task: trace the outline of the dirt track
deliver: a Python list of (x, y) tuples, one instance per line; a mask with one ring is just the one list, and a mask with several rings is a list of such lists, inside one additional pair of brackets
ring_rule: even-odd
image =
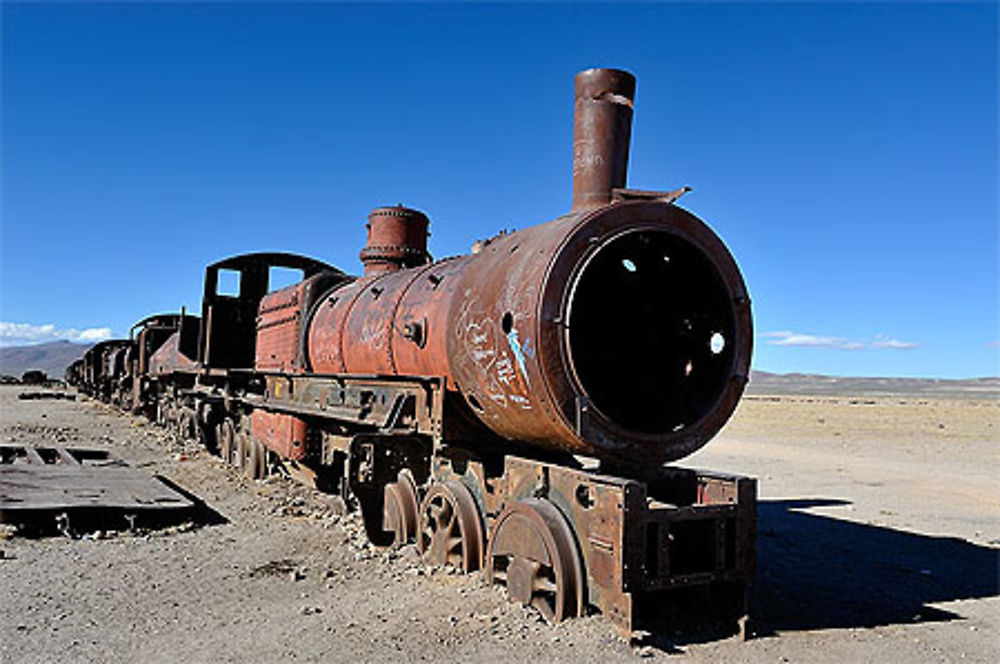
[(206, 502), (218, 522), (137, 536), (114, 534), (95, 539), (13, 537), (0, 541), (0, 662), (223, 662), (423, 660), (586, 661), (632, 660), (639, 656), (671, 661), (1000, 662), (1000, 402), (903, 396), (747, 397), (721, 437), (684, 463), (759, 477), (758, 574), (750, 604), (760, 635), (746, 644), (734, 639), (698, 642), (656, 634), (644, 648), (622, 642), (599, 614), (551, 627), (529, 611), (511, 605), (479, 579), (423, 568), (409, 549), (393, 555), (369, 549), (354, 518), (339, 517), (322, 497), (284, 480), (250, 483), (204, 452), (178, 446), (159, 429), (90, 401), (17, 401), (18, 386), (0, 387), (0, 440), (40, 445), (56, 443), (107, 447), (123, 459), (168, 478)]

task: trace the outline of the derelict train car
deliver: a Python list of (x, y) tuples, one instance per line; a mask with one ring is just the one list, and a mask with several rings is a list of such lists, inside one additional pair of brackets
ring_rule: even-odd
[[(123, 392), (122, 404), (133, 412), (140, 413), (163, 424), (177, 419), (177, 414), (158, 408), (162, 400), (161, 393), (178, 387), (176, 378), (180, 376), (182, 371), (188, 373), (196, 367), (198, 337), (200, 329), (200, 319), (183, 311), (179, 314), (167, 313), (149, 316), (134, 324), (130, 331), (131, 346), (127, 361), (127, 377), (122, 386)], [(191, 381), (180, 385), (191, 386)]]
[(69, 386), (80, 387), (82, 383), (83, 365), (83, 359), (81, 358), (71, 363), (65, 371), (64, 378), (65, 381)]
[[(414, 541), (427, 561), (485, 573), (490, 582), (504, 585), (512, 600), (535, 606), (550, 620), (562, 620), (596, 606), (624, 633), (647, 628), (666, 608), (681, 612), (694, 601), (738, 620), (745, 615), (745, 589), (754, 565), (755, 481), (666, 465), (704, 446), (732, 414), (748, 377), (751, 348), (750, 301), (740, 273), (725, 245), (703, 222), (674, 203), (681, 193), (628, 190), (625, 186), (635, 79), (624, 71), (594, 68), (576, 76), (573, 207), (561, 218), (477, 243), (472, 254), (433, 262), (426, 251), (427, 216), (405, 207), (379, 208), (370, 215), (362, 276), (354, 278), (318, 261), (281, 254), (242, 255), (208, 267), (195, 362), (175, 362), (154, 391), (158, 411), (202, 439), (253, 478), (282, 467), (360, 508), (369, 537), (380, 546)], [(268, 293), (267, 271), (276, 266), (302, 270), (302, 281)], [(222, 289), (223, 272), (239, 283)]]
[(110, 339), (96, 344), (88, 349), (78, 365), (74, 363), (71, 367), (76, 367), (73, 378), (84, 392), (105, 402), (114, 402), (118, 384), (125, 373), (125, 357), (129, 343), (126, 339)]

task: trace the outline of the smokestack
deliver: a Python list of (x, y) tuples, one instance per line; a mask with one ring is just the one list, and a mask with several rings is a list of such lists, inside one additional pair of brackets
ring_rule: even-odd
[(633, 103), (636, 81), (632, 74), (618, 69), (589, 69), (576, 74), (575, 81), (573, 187), (572, 212), (581, 212), (610, 203), (612, 189), (625, 187), (626, 183)]

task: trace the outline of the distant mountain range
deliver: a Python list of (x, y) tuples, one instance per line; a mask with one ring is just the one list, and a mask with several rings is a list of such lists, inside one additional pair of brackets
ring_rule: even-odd
[(848, 395), (863, 396), (900, 395), (938, 397), (958, 397), (991, 399), (1000, 398), (1000, 377), (986, 377), (967, 379), (905, 378), (881, 377), (842, 377), (800, 373), (776, 374), (760, 371), (752, 371), (747, 393), (753, 395)]
[(44, 372), (51, 378), (63, 378), (65, 370), (73, 361), (82, 357), (85, 352), (92, 344), (86, 343), (75, 343), (64, 340), (39, 344), (23, 346), (0, 347), (0, 374), (4, 374), (19, 377), (28, 370), (40, 370)]
[[(961, 380), (917, 378), (840, 377), (800, 373), (778, 374), (755, 370), (751, 372), (751, 378), (747, 391), (750, 395), (780, 394), (818, 395), (913, 395), (1000, 398), (1000, 377), (987, 377)], [(52, 378), (62, 378), (67, 367), (82, 356), (91, 345), (62, 341), (56, 341), (37, 345), (0, 347), (0, 373), (19, 377), (26, 371), (34, 369), (44, 371)]]

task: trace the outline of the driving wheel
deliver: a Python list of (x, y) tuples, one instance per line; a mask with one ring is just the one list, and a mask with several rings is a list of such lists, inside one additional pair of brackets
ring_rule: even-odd
[(393, 546), (398, 547), (405, 545), (416, 536), (419, 522), (419, 504), (416, 484), (409, 470), (404, 469), (399, 472), (397, 481), (386, 485), (384, 492), (383, 530), (394, 534)]
[(572, 529), (563, 515), (550, 501), (532, 498), (517, 502), (507, 507), (497, 519), (486, 554), (486, 575), (489, 583), (505, 584), (510, 601), (535, 607), (549, 622), (558, 622), (571, 617), (582, 615), (584, 607), (584, 584), (583, 567)]
[(483, 528), (477, 505), (470, 491), (460, 482), (453, 480), (433, 485), (423, 500), (420, 510), (420, 531), (417, 537), (418, 550), (427, 564), (453, 566), (464, 572), (475, 571), (481, 567), (483, 546)]

